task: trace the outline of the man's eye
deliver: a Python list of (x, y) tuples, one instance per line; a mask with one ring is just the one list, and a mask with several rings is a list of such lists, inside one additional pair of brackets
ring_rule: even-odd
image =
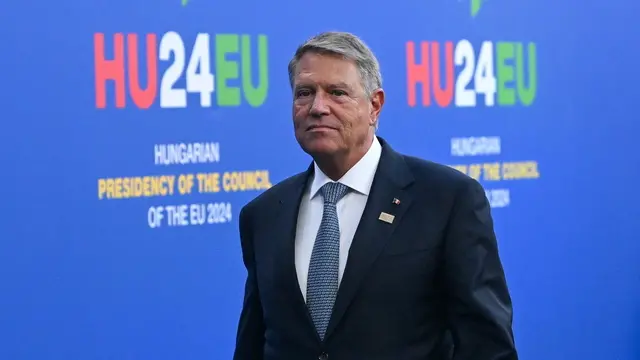
[(311, 92), (308, 90), (299, 90), (296, 92), (296, 96), (298, 97), (302, 97), (309, 96)]
[(342, 96), (346, 95), (346, 92), (345, 92), (341, 90), (334, 90), (333, 89), (332, 94), (338, 96)]

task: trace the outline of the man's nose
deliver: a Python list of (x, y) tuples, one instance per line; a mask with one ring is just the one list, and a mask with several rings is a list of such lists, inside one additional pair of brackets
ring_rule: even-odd
[(317, 93), (314, 98), (310, 111), (310, 115), (317, 117), (325, 116), (329, 114), (329, 109), (324, 93)]

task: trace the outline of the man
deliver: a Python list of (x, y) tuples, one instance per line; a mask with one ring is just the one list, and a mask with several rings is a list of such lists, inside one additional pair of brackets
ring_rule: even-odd
[(238, 329), (234, 360), (300, 360), (315, 359), (350, 360), (517, 360), (513, 337), (511, 302), (497, 248), (489, 207), (482, 187), (474, 180), (451, 168), (395, 152), (385, 140), (374, 135), (385, 99), (378, 63), (371, 51), (355, 36), (347, 33), (329, 32), (314, 37), (299, 47), (288, 68), (293, 92), (293, 121), (297, 142), (315, 160), (307, 170), (283, 181), (262, 194), (243, 208), (239, 217), (243, 260), (248, 273), (244, 301)]

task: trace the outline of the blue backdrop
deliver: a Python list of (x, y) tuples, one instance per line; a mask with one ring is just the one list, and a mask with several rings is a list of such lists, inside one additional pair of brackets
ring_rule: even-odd
[(640, 5), (634, 0), (581, 1), (521, 0), (334, 1), (309, 3), (295, 1), (137, 0), (12, 2), (2, 4), (2, 152), (0, 254), (0, 360), (190, 360), (231, 358), (244, 281), (236, 219), (242, 206), (269, 186), (306, 167), (310, 159), (296, 146), (291, 123), (291, 96), (285, 67), (298, 44), (319, 31), (335, 29), (356, 32), (374, 49), (381, 63), (387, 98), (379, 133), (400, 151), (448, 164), (481, 180), (492, 203), (502, 255), (514, 301), (516, 340), (523, 360), (640, 360), (640, 217), (637, 179), (640, 175), (639, 126), (637, 111), (639, 71), (636, 46), (640, 33), (636, 20)]

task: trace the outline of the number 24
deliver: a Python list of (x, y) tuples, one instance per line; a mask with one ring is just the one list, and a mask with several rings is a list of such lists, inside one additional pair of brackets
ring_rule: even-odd
[[(175, 83), (182, 75), (185, 65), (185, 48), (183, 40), (178, 33), (172, 31), (165, 34), (160, 42), (159, 51), (159, 59), (165, 61), (169, 60), (172, 53), (174, 58), (161, 80), (160, 106), (164, 108), (183, 108), (187, 106), (187, 92), (194, 93), (200, 93), (200, 103), (202, 107), (211, 107), (211, 95), (214, 90), (214, 77), (210, 69), (210, 61), (209, 34), (202, 33), (198, 34), (186, 69), (186, 89), (174, 88)], [(198, 74), (198, 67), (200, 71)]]
[[(463, 107), (471, 107), (476, 106), (476, 95), (479, 93), (484, 94), (485, 102), (485, 106), (494, 106), (497, 86), (493, 63), (493, 43), (489, 41), (484, 41), (479, 52), (477, 66), (475, 60), (475, 53), (472, 44), (466, 40), (461, 40), (456, 47), (454, 57), (456, 66), (464, 66), (456, 81), (455, 102), (456, 106)], [(475, 90), (467, 88), (473, 78)]]

